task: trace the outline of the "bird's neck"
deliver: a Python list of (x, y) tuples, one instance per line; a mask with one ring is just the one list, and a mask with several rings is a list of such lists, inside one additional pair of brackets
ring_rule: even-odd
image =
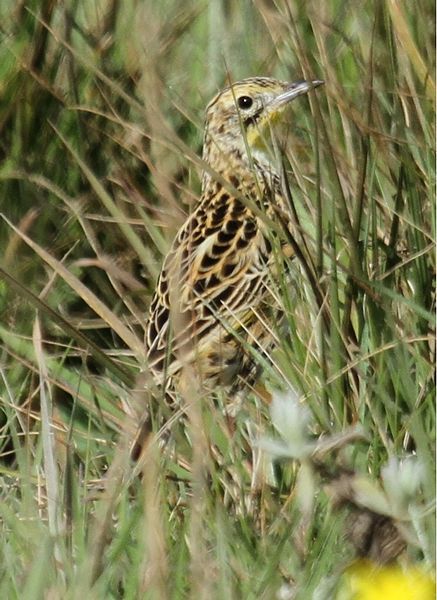
[[(223, 183), (223, 179), (232, 186), (240, 191), (253, 189), (255, 185), (262, 192), (276, 189), (280, 184), (280, 177), (278, 171), (272, 162), (263, 154), (255, 153), (249, 158), (245, 152), (237, 150), (224, 156), (222, 154), (218, 157), (204, 156), (204, 161), (211, 165), (210, 169), (204, 171), (202, 182), (202, 195), (206, 194), (209, 188), (216, 186), (216, 182)], [(210, 160), (216, 158), (216, 160)]]

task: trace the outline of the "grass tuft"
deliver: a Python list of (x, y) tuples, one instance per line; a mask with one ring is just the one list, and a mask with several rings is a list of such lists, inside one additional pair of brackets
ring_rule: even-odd
[[(347, 568), (361, 546), (350, 520), (369, 513), (386, 518), (406, 542), (399, 561), (406, 574), (427, 573), (435, 564), (435, 179), (434, 12), (431, 2), (363, 1), (358, 12), (354, 4), (340, 0), (296, 2), (133, 2), (3, 0), (0, 6), (0, 215), (0, 595), (5, 598), (102, 597), (332, 598), (340, 585), (363, 567)], [(294, 103), (287, 129), (283, 162), (296, 231), (293, 241), (297, 255), (272, 291), (285, 307), (287, 330), (274, 329), (279, 343), (266, 368), (266, 380), (279, 400), (270, 413), (257, 394), (248, 395), (233, 431), (218, 405), (189, 393), (181, 412), (173, 414), (154, 401), (143, 345), (144, 319), (159, 269), (173, 237), (200, 194), (202, 113), (211, 96), (227, 81), (255, 75), (275, 76), (284, 79), (323, 78), (326, 86)], [(146, 408), (165, 427), (151, 436), (136, 464), (129, 457)], [(171, 442), (162, 448), (163, 430), (171, 430)], [(395, 565), (379, 575), (397, 573)]]

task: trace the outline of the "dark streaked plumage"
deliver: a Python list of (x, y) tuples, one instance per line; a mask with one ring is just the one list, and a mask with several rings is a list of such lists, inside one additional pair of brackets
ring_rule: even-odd
[(236, 83), (220, 92), (207, 106), (203, 158), (210, 168), (204, 172), (201, 198), (197, 207), (179, 231), (165, 260), (151, 305), (146, 334), (146, 342), (149, 366), (157, 384), (170, 394), (177, 390), (179, 377), (184, 365), (190, 365), (206, 391), (221, 386), (234, 392), (255, 379), (257, 369), (251, 348), (267, 351), (272, 343), (271, 321), (278, 308), (268, 288), (273, 264), (270, 232), (264, 215), (275, 220), (275, 206), (286, 213), (282, 196), (279, 175), (272, 163), (272, 154), (266, 141), (272, 124), (279, 119), (285, 106), (296, 97), (307, 92), (322, 82), (316, 81), (291, 84), (268, 78), (252, 78)]

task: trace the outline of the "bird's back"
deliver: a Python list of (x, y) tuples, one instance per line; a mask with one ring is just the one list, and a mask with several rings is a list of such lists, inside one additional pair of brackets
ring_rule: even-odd
[(158, 385), (172, 389), (185, 363), (191, 366), (207, 391), (218, 386), (237, 389), (254, 379), (256, 371), (254, 353), (268, 351), (272, 340), (271, 313), (275, 310), (269, 283), (272, 249), (263, 215), (256, 215), (250, 207), (254, 205), (262, 210), (262, 197), (275, 193), (251, 173), (237, 177), (234, 171), (230, 184), (238, 193), (232, 194), (218, 182), (213, 183), (206, 189), (198, 206), (180, 230), (165, 261), (151, 305), (146, 335), (149, 366)]

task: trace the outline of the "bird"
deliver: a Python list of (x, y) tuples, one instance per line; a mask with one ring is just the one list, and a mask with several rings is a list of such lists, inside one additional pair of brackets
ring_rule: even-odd
[[(170, 403), (180, 402), (181, 388), (190, 389), (192, 376), (197, 380), (204, 396), (220, 389), (225, 392), (225, 409), (231, 413), (240, 404), (242, 392), (255, 384), (260, 376), (262, 357), (268, 355), (274, 344), (273, 323), (279, 319), (281, 310), (270, 286), (277, 262), (272, 240), (279, 213), (288, 227), (290, 212), (282, 190), (281, 173), (275, 162), (271, 147), (273, 127), (281, 123), (290, 102), (322, 84), (322, 80), (300, 80), (292, 83), (268, 77), (252, 77), (227, 85), (207, 104), (202, 155), (204, 167), (200, 199), (178, 232), (164, 261), (150, 305), (145, 334), (148, 367), (158, 388)], [(185, 371), (190, 374), (184, 386), (180, 383)]]

